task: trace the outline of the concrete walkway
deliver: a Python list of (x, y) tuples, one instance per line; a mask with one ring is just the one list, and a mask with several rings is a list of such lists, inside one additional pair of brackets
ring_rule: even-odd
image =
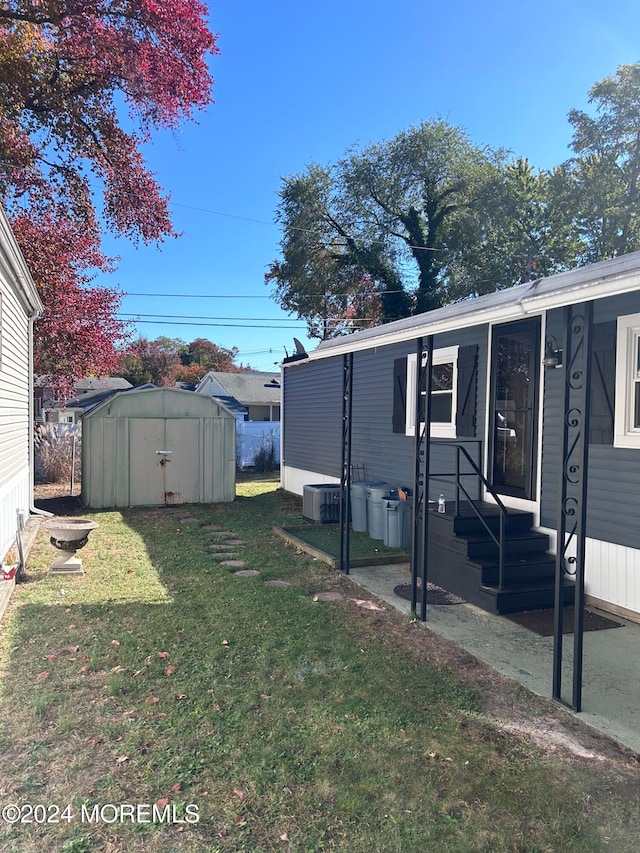
[[(620, 628), (585, 632), (583, 662), (583, 709), (576, 717), (640, 754), (640, 625), (609, 614), (602, 614), (624, 625)], [(549, 699), (552, 695), (553, 651), (553, 637), (541, 637), (503, 617), (492, 615), (470, 604), (428, 605), (426, 627), (460, 646), (501, 673), (517, 681), (535, 693)], [(352, 569), (348, 578), (400, 611), (409, 614), (410, 603), (394, 594), (393, 589), (398, 584), (411, 582), (409, 564), (402, 564)], [(573, 634), (563, 637), (563, 698), (570, 701), (572, 693)]]

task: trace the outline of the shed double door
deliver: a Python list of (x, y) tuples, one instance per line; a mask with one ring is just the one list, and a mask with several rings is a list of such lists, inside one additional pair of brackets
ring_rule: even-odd
[(129, 444), (130, 474), (130, 506), (142, 506), (199, 502), (200, 497), (200, 461), (199, 420), (186, 418), (175, 419), (133, 418), (130, 422)]

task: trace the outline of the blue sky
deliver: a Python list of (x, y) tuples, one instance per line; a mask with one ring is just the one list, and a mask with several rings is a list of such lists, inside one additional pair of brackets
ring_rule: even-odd
[(95, 281), (126, 291), (121, 312), (149, 320), (136, 325), (139, 334), (149, 338), (165, 335), (189, 341), (203, 336), (224, 347), (239, 347), (238, 360), (260, 370), (276, 370), (286, 350), (292, 351), (294, 334), (311, 349), (318, 344), (307, 340), (305, 323), (284, 313), (270, 298), (263, 274), (279, 252), (280, 231), (273, 220), (282, 176), (300, 173), (311, 161), (325, 165), (339, 158), (350, 146), (378, 142), (422, 121), (438, 117), (465, 128), (474, 144), (506, 147), (540, 167), (550, 167), (568, 158), (571, 130), (566, 117), (570, 108), (587, 108), (587, 92), (594, 82), (614, 73), (618, 65), (640, 61), (640, 4), (635, 0), (542, 0), (436, 3), (431, 0), (327, 0), (303, 3), (289, 0), (210, 3), (210, 28), (219, 34), (220, 56), (211, 59), (215, 104), (179, 132), (159, 134), (145, 150), (147, 162), (171, 197), (171, 208), (179, 238), (157, 246), (136, 247), (124, 240), (106, 239), (105, 251), (121, 256), (118, 271)]

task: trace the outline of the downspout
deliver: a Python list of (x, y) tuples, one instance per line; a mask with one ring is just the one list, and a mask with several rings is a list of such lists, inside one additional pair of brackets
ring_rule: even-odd
[(28, 371), (28, 412), (29, 416), (28, 437), (29, 446), (28, 451), (29, 468), (31, 473), (29, 491), (29, 513), (46, 517), (52, 517), (53, 513), (35, 507), (34, 502), (35, 453), (34, 452), (34, 423), (35, 419), (34, 402), (34, 370), (33, 341), (34, 337), (33, 330), (34, 322), (40, 313), (36, 312), (29, 315), (28, 336), (28, 358), (29, 362)]
[(518, 299), (516, 303), (523, 315), (528, 315), (528, 311), (523, 304), (523, 301), (535, 290), (538, 285), (542, 280), (542, 278), (538, 278), (530, 283), (529, 287), (525, 291)]

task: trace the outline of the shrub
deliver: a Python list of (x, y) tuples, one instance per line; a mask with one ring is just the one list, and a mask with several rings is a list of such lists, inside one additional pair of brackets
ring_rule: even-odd
[(270, 473), (278, 469), (278, 465), (275, 446), (273, 440), (267, 439), (261, 446), (255, 454), (254, 463), (254, 468), (257, 473)]
[(73, 450), (73, 441), (74, 435), (76, 440), (75, 477), (79, 481), (81, 469), (81, 440), (79, 431), (73, 426), (62, 424), (37, 425), (34, 438), (35, 450), (35, 462), (36, 476), (40, 481), (54, 483), (70, 481)]

